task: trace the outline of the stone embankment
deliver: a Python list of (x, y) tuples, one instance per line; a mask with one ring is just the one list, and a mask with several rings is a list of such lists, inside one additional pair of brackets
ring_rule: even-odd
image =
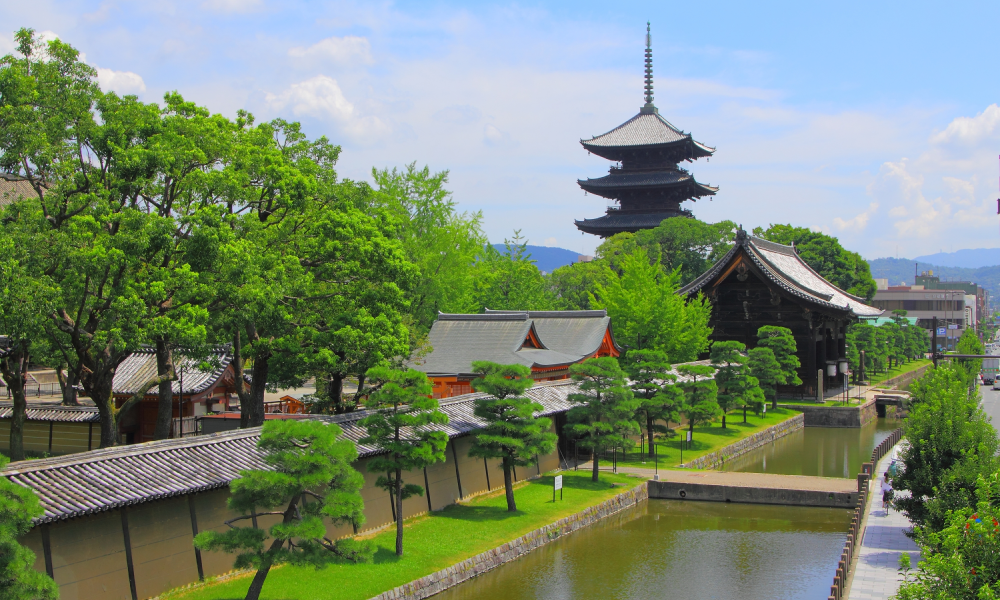
[(378, 595), (370, 600), (420, 600), (441, 592), (518, 558), (558, 538), (588, 526), (600, 520), (637, 505), (648, 498), (647, 483), (642, 484), (609, 500), (529, 533), (517, 539), (444, 569)]
[(719, 450), (702, 456), (687, 463), (681, 465), (681, 467), (696, 469), (713, 469), (722, 465), (727, 461), (760, 447), (771, 443), (805, 426), (805, 420), (803, 414), (797, 414), (791, 418), (740, 440)]

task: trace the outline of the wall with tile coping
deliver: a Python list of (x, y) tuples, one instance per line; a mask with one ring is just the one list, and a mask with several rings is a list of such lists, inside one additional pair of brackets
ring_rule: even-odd
[(724, 464), (726, 460), (734, 458), (752, 450), (770, 443), (795, 431), (803, 428), (805, 423), (803, 414), (797, 414), (791, 418), (733, 443), (718, 450), (681, 465), (686, 468), (701, 469), (712, 469)]
[(519, 538), (442, 570), (380, 594), (370, 600), (420, 600), (441, 592), (513, 560), (565, 535), (588, 526), (602, 519), (647, 500), (647, 483), (643, 483), (609, 500), (529, 533)]

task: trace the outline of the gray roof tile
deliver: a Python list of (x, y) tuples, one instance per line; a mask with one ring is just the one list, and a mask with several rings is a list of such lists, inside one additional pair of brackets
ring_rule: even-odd
[[(33, 405), (29, 405), (26, 410), (27, 421), (58, 422), (99, 422), (98, 409), (92, 406)], [(13, 407), (11, 403), (0, 403), (0, 419), (11, 419), (13, 412)]]
[[(200, 370), (201, 361), (181, 356), (175, 354), (175, 368), (179, 374), (183, 373), (183, 383), (179, 378), (171, 383), (173, 394), (180, 394), (182, 382), (184, 395), (201, 393), (216, 384), (225, 372), (232, 360), (231, 354), (228, 348), (219, 348), (209, 356), (207, 362), (213, 367), (208, 370)], [(134, 394), (147, 382), (156, 377), (157, 369), (155, 352), (151, 349), (143, 349), (130, 354), (116, 369), (113, 381), (113, 393), (119, 395)], [(153, 389), (151, 393), (157, 393)]]
[[(691, 140), (691, 135), (684, 133), (658, 114), (646, 114), (640, 113), (619, 126), (605, 133), (587, 140), (580, 141), (587, 148), (642, 146), (669, 144)], [(694, 142), (699, 148), (710, 154), (715, 150), (700, 143)]]

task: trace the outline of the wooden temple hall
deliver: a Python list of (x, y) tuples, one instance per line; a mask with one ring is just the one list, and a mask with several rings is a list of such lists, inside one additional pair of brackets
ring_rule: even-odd
[(682, 162), (711, 157), (715, 149), (697, 141), (664, 118), (653, 103), (653, 82), (651, 37), (647, 23), (645, 58), (645, 102), (637, 115), (608, 132), (580, 142), (588, 152), (616, 162), (607, 176), (577, 181), (585, 192), (601, 196), (613, 202), (602, 217), (574, 221), (579, 230), (605, 238), (621, 232), (633, 232), (657, 227), (664, 219), (679, 216), (692, 217), (690, 210), (681, 208), (681, 203), (701, 197), (715, 195), (719, 188), (697, 182), (692, 174), (678, 165)]
[(799, 374), (802, 386), (781, 386), (780, 392), (820, 397), (824, 390), (842, 388), (845, 375), (852, 366), (847, 363), (845, 328), (862, 317), (876, 317), (884, 311), (864, 304), (864, 300), (841, 290), (826, 280), (802, 260), (794, 248), (753, 237), (741, 229), (737, 233), (735, 244), (721, 260), (678, 293), (690, 296), (702, 293), (713, 303), (710, 325), (713, 329), (711, 340), (737, 340), (752, 348), (756, 346), (758, 328), (765, 325), (782, 326), (791, 329), (796, 340), (801, 367)]

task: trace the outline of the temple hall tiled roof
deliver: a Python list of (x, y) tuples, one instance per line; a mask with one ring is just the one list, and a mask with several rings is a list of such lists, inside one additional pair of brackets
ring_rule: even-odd
[(0, 209), (7, 205), (26, 197), (37, 197), (36, 191), (30, 184), (28, 180), (20, 176), (7, 173), (0, 172)]
[(846, 312), (858, 317), (872, 317), (881, 315), (884, 311), (867, 305), (863, 299), (845, 292), (826, 280), (808, 265), (797, 253), (794, 248), (751, 236), (740, 230), (735, 245), (711, 268), (682, 289), (678, 293), (684, 295), (696, 294), (720, 275), (739, 253), (744, 253), (765, 277), (788, 293), (823, 307)]
[[(224, 347), (213, 351), (207, 359), (209, 369), (201, 370), (201, 361), (190, 358), (175, 355), (175, 367), (179, 375), (183, 370), (183, 383), (179, 378), (172, 382), (172, 393), (180, 394), (182, 383), (184, 395), (201, 393), (216, 384), (223, 375), (232, 360), (230, 350)], [(149, 348), (144, 348), (130, 354), (116, 369), (113, 381), (113, 393), (119, 395), (135, 394), (147, 381), (155, 378), (157, 374), (157, 365), (155, 351)]]
[(578, 185), (586, 191), (608, 198), (617, 198), (623, 192), (646, 188), (664, 189), (680, 186), (687, 186), (691, 187), (690, 196), (697, 197), (713, 195), (718, 191), (718, 187), (714, 187), (697, 182), (691, 174), (683, 170), (668, 170), (663, 171), (615, 172), (599, 178), (589, 178), (585, 180), (578, 180)]
[[(505, 364), (520, 364), (530, 367), (554, 367), (576, 363), (597, 352), (610, 325), (610, 319), (604, 311), (567, 311), (565, 315), (557, 317), (554, 312), (540, 313), (536, 312), (490, 311), (485, 314), (441, 314), (432, 326), (428, 340), (433, 349), (429, 355), (416, 361), (411, 361), (410, 366), (425, 373), (435, 375), (447, 375), (472, 374), (472, 361), (489, 361)], [(534, 333), (543, 348), (525, 347), (524, 343), (530, 332)]]

